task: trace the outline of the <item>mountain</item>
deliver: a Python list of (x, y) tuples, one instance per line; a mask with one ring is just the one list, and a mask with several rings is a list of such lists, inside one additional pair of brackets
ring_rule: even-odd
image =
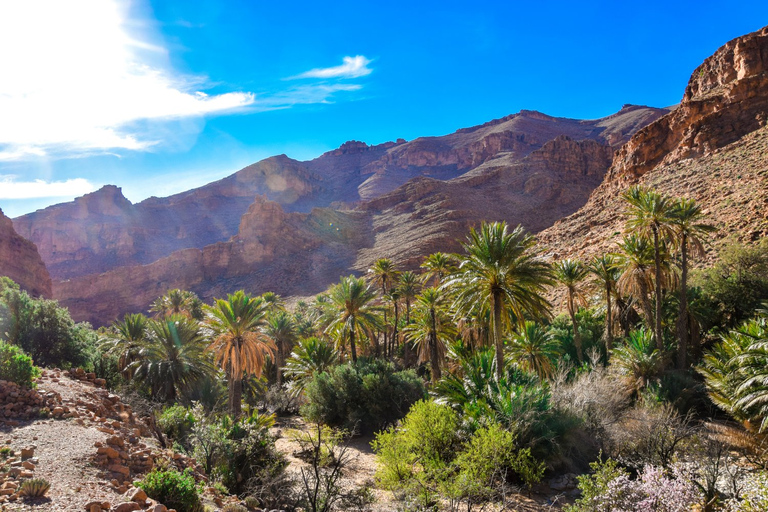
[(0, 276), (8, 276), (33, 296), (51, 297), (51, 278), (34, 244), (20, 236), (15, 231), (11, 220), (0, 211)]
[(670, 195), (692, 198), (701, 204), (709, 221), (718, 228), (708, 258), (713, 260), (724, 241), (735, 237), (745, 242), (758, 240), (768, 235), (768, 84), (768, 26), (758, 31), (732, 40), (719, 49), (693, 72), (681, 102), (675, 110), (639, 131), (618, 152), (604, 182), (592, 194), (585, 206), (541, 233), (540, 239), (555, 257), (589, 257), (598, 253), (616, 249), (615, 242), (620, 240), (624, 222), (622, 193), (633, 184), (645, 185)]
[(230, 176), (196, 189), (164, 198), (151, 198), (136, 204), (129, 203), (118, 187), (108, 186), (68, 203), (60, 204), (14, 219), (14, 226), (18, 233), (36, 244), (53, 278), (60, 280), (108, 271), (123, 266), (149, 264), (182, 249), (203, 247), (228, 240), (237, 234), (241, 217), (258, 194), (280, 204), (285, 211), (309, 213), (315, 207), (349, 208), (391, 192), (415, 177), (427, 177), (437, 180), (450, 180), (518, 163), (560, 135), (576, 140), (590, 140), (615, 149), (639, 129), (668, 111), (627, 105), (619, 113), (602, 119), (585, 121), (551, 117), (535, 112), (526, 111), (442, 137), (426, 137), (407, 142), (403, 140), (372, 146), (354, 140), (311, 161), (299, 162), (282, 155), (269, 158), (247, 167)]

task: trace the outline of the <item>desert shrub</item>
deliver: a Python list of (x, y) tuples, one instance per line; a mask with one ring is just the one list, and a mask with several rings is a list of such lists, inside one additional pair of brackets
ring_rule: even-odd
[(14, 382), (19, 385), (29, 387), (33, 385), (33, 380), (37, 378), (40, 374), (40, 370), (33, 363), (32, 359), (22, 351), (19, 347), (0, 341), (0, 380), (4, 380)]
[(155, 468), (140, 481), (136, 485), (145, 491), (149, 497), (165, 505), (169, 508), (174, 508), (180, 512), (202, 512), (203, 508), (200, 498), (200, 490), (196, 484), (194, 478), (189, 470), (181, 472), (171, 469), (163, 469)]
[(93, 360), (93, 370), (96, 376), (105, 380), (106, 382), (106, 387), (111, 390), (114, 390), (123, 385), (127, 382), (121, 373), (118, 364), (118, 356), (101, 352)]
[(645, 466), (651, 465), (669, 469), (687, 447), (687, 443), (693, 439), (697, 432), (690, 416), (680, 416), (672, 405), (640, 402), (635, 406), (624, 413), (619, 420), (608, 429), (608, 438), (609, 454), (625, 465), (639, 470)]
[(290, 415), (297, 414), (304, 401), (303, 395), (299, 392), (291, 387), (286, 385), (278, 385), (276, 384), (268, 387), (261, 400), (261, 405), (273, 414), (281, 415)]
[(6, 285), (0, 292), (0, 336), (10, 343), (19, 346), (39, 364), (43, 366), (57, 366), (66, 368), (78, 366), (90, 369), (97, 352), (96, 348), (98, 337), (88, 323), (75, 323), (70, 316), (68, 310), (60, 307), (56, 301), (43, 299), (33, 299), (25, 292)]
[(310, 421), (343, 428), (350, 431), (356, 430), (367, 432), (374, 431), (393, 424), (407, 413), (412, 404), (426, 397), (426, 391), (423, 383), (413, 371), (396, 371), (392, 363), (379, 360), (368, 360), (361, 358), (357, 363), (340, 365), (332, 368), (327, 372), (315, 373), (305, 387), (305, 394), (307, 402), (301, 409), (302, 414)]
[(157, 423), (164, 435), (188, 449), (189, 447), (189, 437), (192, 431), (194, 425), (195, 419), (190, 409), (178, 404), (165, 408), (158, 418)]
[(379, 463), (377, 479), (382, 487), (393, 491), (404, 500), (414, 500), (422, 507), (429, 507), (442, 497), (458, 502), (472, 503), (499, 497), (509, 481), (515, 480), (527, 485), (540, 481), (545, 466), (534, 459), (528, 449), (518, 449), (515, 435), (497, 423), (489, 423), (468, 434), (462, 430), (459, 415), (449, 407), (432, 401), (421, 401), (414, 405), (398, 429), (394, 427), (377, 434), (372, 444)]
[(51, 484), (45, 478), (32, 478), (23, 481), (20, 488), (19, 494), (28, 498), (33, 498), (42, 497), (49, 491)]
[(768, 510), (768, 474), (764, 471), (760, 471), (750, 476), (746, 481), (744, 486), (741, 490), (741, 496), (732, 498), (726, 503), (725, 510), (732, 512), (760, 512)]
[(224, 506), (221, 510), (221, 512), (248, 512), (247, 508), (244, 506), (237, 504), (229, 504)]
[(620, 510), (630, 512), (689, 512), (693, 506), (702, 502), (702, 495), (689, 473), (679, 466), (673, 466), (669, 472), (655, 466), (645, 466), (640, 472), (637, 479), (631, 479), (628, 473), (618, 466), (615, 461), (609, 460), (603, 463), (593, 463), (594, 474), (577, 477), (582, 495), (573, 506), (566, 507), (566, 512), (612, 512)]

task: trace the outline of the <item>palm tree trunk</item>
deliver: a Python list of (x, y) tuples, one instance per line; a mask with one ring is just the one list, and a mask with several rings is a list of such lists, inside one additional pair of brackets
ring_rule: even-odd
[(350, 330), (350, 349), (353, 363), (357, 363), (357, 357), (355, 341), (355, 333), (354, 328)]
[(398, 340), (398, 330), (399, 314), (399, 310), (397, 300), (394, 303), (394, 325), (391, 343), (390, 358), (394, 360), (394, 355), (396, 354), (397, 346), (399, 345)]
[(491, 296), (492, 308), (493, 336), (496, 352), (496, 375), (499, 380), (503, 377), (504, 364), (503, 345), (501, 329), (501, 303), (500, 292), (493, 290)]
[[(411, 345), (406, 338), (404, 341), (404, 365), (407, 369), (411, 365), (412, 355), (412, 350)], [(410, 325), (410, 306), (411, 308), (410, 298), (406, 298), (406, 325)]]
[(681, 283), (679, 303), (679, 311), (677, 321), (678, 347), (677, 364), (679, 369), (684, 369), (687, 364), (686, 360), (689, 341), (688, 328), (688, 311), (687, 288), (687, 235), (683, 232), (681, 243)]
[(649, 297), (649, 293), (648, 288), (646, 283), (643, 279), (639, 284), (640, 288), (640, 298), (641, 306), (645, 320), (649, 329), (653, 330), (653, 318), (652, 307), (650, 303)]
[(583, 356), (582, 341), (578, 327), (578, 322), (575, 313), (574, 307), (573, 294), (571, 290), (568, 290), (568, 311), (571, 318), (574, 333), (573, 337), (575, 348), (576, 346), (577, 357), (579, 364), (583, 363)]
[(432, 382), (435, 383), (441, 378), (441, 373), (438, 349), (437, 344), (436, 319), (436, 314), (434, 309), (430, 309), (430, 321), (431, 321), (429, 338), (430, 348), (430, 354), (432, 374)]
[(607, 355), (612, 349), (613, 335), (613, 321), (611, 305), (611, 289), (610, 282), (606, 281), (606, 302), (607, 306), (606, 315), (606, 351)]
[(655, 270), (655, 307), (654, 330), (654, 335), (657, 347), (660, 351), (664, 351), (661, 322), (662, 320), (662, 300), (661, 257), (659, 243), (659, 237), (658, 228), (654, 228), (653, 234), (654, 232)]
[(284, 365), (283, 344), (281, 340), (276, 340), (277, 349), (276, 358), (276, 382), (279, 387), (282, 383), (282, 368)]
[(229, 383), (228, 396), (228, 407), (230, 411), (230, 415), (234, 418), (239, 417), (241, 409), (242, 385), (242, 380), (236, 378), (232, 371), (231, 364), (228, 364), (226, 371)]

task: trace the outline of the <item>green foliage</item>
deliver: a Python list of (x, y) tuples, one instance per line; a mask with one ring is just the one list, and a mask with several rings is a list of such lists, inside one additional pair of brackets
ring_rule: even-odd
[(541, 380), (552, 376), (554, 369), (554, 364), (559, 354), (559, 347), (550, 332), (537, 323), (526, 320), (524, 329), (519, 333), (514, 334), (507, 344), (507, 349), (511, 360), (516, 362), (523, 370), (537, 374)]
[(644, 328), (631, 332), (624, 345), (619, 346), (612, 352), (611, 363), (626, 378), (629, 385), (634, 389), (639, 391), (647, 386), (652, 380), (658, 376), (664, 367), (666, 354), (656, 349), (651, 332)]
[(187, 448), (189, 445), (188, 439), (195, 422), (194, 416), (189, 408), (177, 404), (164, 409), (157, 421), (164, 434)]
[(33, 363), (32, 359), (22, 351), (19, 347), (0, 341), (0, 380), (4, 380), (14, 382), (22, 386), (31, 387), (34, 381), (40, 374), (40, 370)]
[(96, 353), (97, 336), (87, 323), (75, 323), (65, 308), (60, 308), (57, 301), (42, 299), (33, 299), (27, 293), (11, 286), (3, 286), (0, 292), (0, 338), (21, 348), (42, 366), (57, 366), (66, 368), (78, 366), (90, 369)]
[[(592, 354), (599, 354), (605, 361), (605, 348), (602, 339), (605, 323), (604, 315), (595, 309), (589, 308), (580, 308), (575, 314), (581, 337), (582, 348), (584, 356), (588, 358)], [(568, 361), (578, 362), (577, 351), (573, 334), (573, 325), (568, 315), (563, 314), (557, 316), (549, 326), (549, 332), (553, 338), (560, 346), (559, 350)], [(599, 361), (588, 361), (595, 364)]]
[(32, 478), (23, 481), (20, 488), (19, 494), (26, 497), (31, 498), (42, 497), (47, 493), (51, 485), (45, 478)]
[(288, 359), (284, 368), (285, 375), (293, 379), (297, 388), (302, 389), (315, 373), (326, 371), (338, 362), (338, 352), (328, 342), (321, 340), (316, 337), (310, 337), (299, 341)]
[(602, 502), (603, 497), (608, 495), (609, 488), (609, 484), (616, 479), (620, 477), (629, 477), (628, 473), (613, 460), (609, 459), (603, 462), (598, 460), (589, 465), (594, 473), (578, 476), (578, 487), (581, 492), (581, 496), (574, 505), (565, 508), (565, 512), (590, 512), (598, 510)]
[(155, 468), (140, 481), (135, 484), (145, 491), (149, 497), (165, 505), (169, 508), (174, 508), (179, 512), (202, 512), (203, 508), (200, 498), (200, 491), (190, 471), (186, 470), (182, 473), (172, 469), (161, 469)]
[(414, 405), (400, 426), (377, 434), (372, 446), (377, 455), (379, 466), (376, 478), (382, 486), (399, 494), (417, 499), (422, 506), (428, 506), (441, 495), (455, 501), (477, 502), (495, 498), (510, 478), (515, 478), (527, 485), (540, 481), (544, 471), (544, 464), (535, 460), (528, 449), (518, 450), (515, 435), (497, 423), (491, 423), (478, 429), (468, 438), (461, 428), (459, 415), (449, 407), (432, 401), (421, 401)]
[(340, 365), (332, 368), (328, 371), (314, 374), (305, 389), (305, 395), (308, 401), (301, 409), (302, 413), (308, 420), (353, 431), (357, 430), (367, 432), (374, 431), (392, 424), (404, 416), (412, 404), (426, 396), (426, 391), (422, 382), (412, 370), (397, 371), (392, 363), (379, 360), (369, 360), (361, 358), (357, 363)]
[(768, 239), (764, 239), (754, 245), (744, 245), (737, 243), (732, 243), (721, 250), (719, 260), (712, 268), (695, 273), (691, 281), (702, 289), (703, 294), (716, 314), (710, 318), (705, 327), (733, 327), (752, 316), (762, 301), (768, 300)]

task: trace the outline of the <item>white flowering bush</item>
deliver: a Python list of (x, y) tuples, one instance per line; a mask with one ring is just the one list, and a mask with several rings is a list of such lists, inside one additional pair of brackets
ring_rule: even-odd
[(647, 465), (640, 472), (637, 479), (632, 479), (629, 474), (614, 461), (609, 459), (605, 462), (592, 463), (593, 474), (579, 477), (579, 487), (583, 495), (573, 506), (566, 508), (567, 512), (689, 512), (693, 505), (702, 503), (703, 495), (694, 482), (692, 475), (680, 466), (674, 465), (667, 471), (659, 467)]

